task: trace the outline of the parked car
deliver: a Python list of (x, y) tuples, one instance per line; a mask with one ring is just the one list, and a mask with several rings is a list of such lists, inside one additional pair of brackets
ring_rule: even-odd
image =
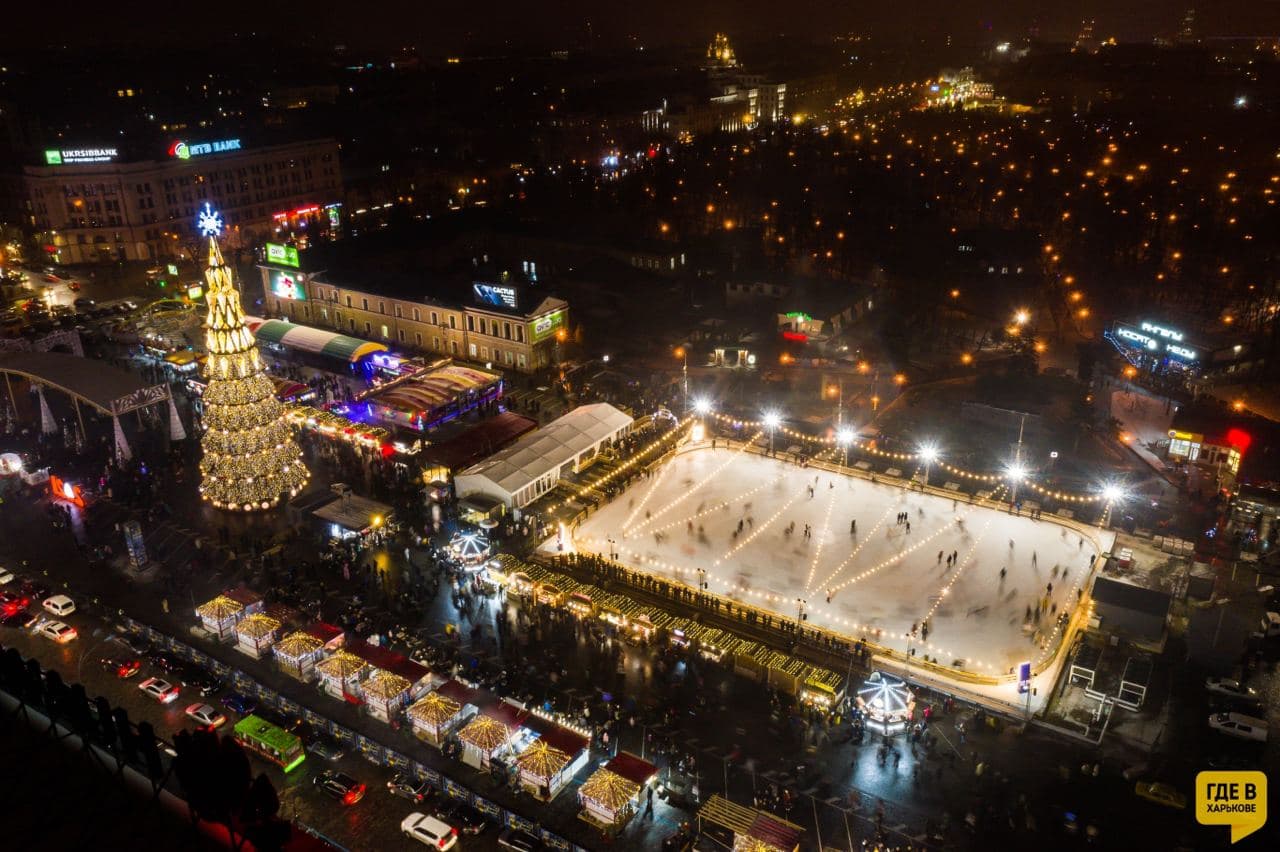
[(487, 821), (483, 814), (471, 805), (455, 800), (435, 810), (435, 816), (440, 819), (456, 827), (463, 833), (473, 835), (480, 834), (487, 826)]
[(203, 672), (192, 679), (189, 685), (197, 690), (202, 697), (206, 697), (222, 689), (226, 685), (223, 681), (212, 674), (207, 672)]
[(171, 703), (179, 697), (180, 691), (179, 687), (159, 678), (151, 677), (139, 684), (139, 689), (159, 702), (163, 704)]
[(499, 846), (523, 852), (539, 852), (545, 848), (542, 841), (531, 833), (514, 828), (509, 827), (500, 834), (497, 841)]
[(114, 636), (112, 641), (121, 646), (135, 656), (142, 657), (149, 657), (151, 653), (151, 648), (141, 636), (124, 632), (124, 628), (120, 627), (114, 627), (119, 632)]
[(29, 579), (21, 581), (19, 588), (22, 594), (32, 600), (43, 600), (51, 595), (51, 589), (44, 583)]
[(5, 590), (0, 592), (0, 609), (7, 611), (27, 608), (31, 602), (30, 597), (18, 591), (13, 591)]
[(308, 739), (305, 746), (306, 751), (325, 760), (335, 761), (341, 758), (344, 752), (340, 743), (330, 734), (323, 732), (318, 732)]
[(0, 585), (6, 585), (14, 581), (16, 578), (14, 574), (6, 569), (0, 568)]
[(207, 704), (192, 704), (187, 707), (184, 712), (186, 716), (201, 725), (209, 729), (214, 729), (226, 723), (227, 717), (222, 712)]
[(284, 713), (274, 708), (260, 707), (253, 711), (255, 715), (267, 722), (304, 739), (310, 734), (309, 726), (305, 720), (299, 716)]
[(1165, 806), (1180, 810), (1186, 808), (1186, 797), (1172, 786), (1168, 784), (1157, 782), (1138, 782), (1135, 787), (1135, 793), (1140, 797)]
[(76, 612), (76, 607), (72, 599), (65, 595), (59, 594), (50, 597), (44, 600), (42, 605), (45, 610), (56, 616), (62, 617), (70, 614)]
[(431, 796), (433, 789), (427, 781), (407, 772), (397, 772), (391, 780), (386, 783), (390, 793), (420, 803)]
[(313, 778), (313, 784), (323, 792), (349, 806), (354, 805), (362, 799), (366, 790), (366, 785), (343, 773), (331, 770), (323, 770)]
[(1255, 689), (1242, 685), (1239, 681), (1227, 678), (1209, 677), (1205, 682), (1205, 687), (1208, 692), (1228, 698), (1258, 701), (1258, 694)]
[(37, 616), (25, 608), (17, 608), (9, 609), (5, 608), (0, 615), (0, 625), (25, 629), (34, 625), (38, 620)]
[(414, 812), (407, 816), (401, 823), (401, 830), (405, 835), (421, 843), (443, 851), (451, 849), (457, 844), (457, 830), (439, 819), (419, 812)]
[(105, 669), (114, 672), (119, 679), (128, 679), (139, 673), (141, 666), (141, 661), (135, 658), (121, 657), (103, 657), (100, 661)]
[(77, 637), (78, 633), (74, 628), (59, 621), (47, 621), (40, 625), (37, 630), (39, 634), (61, 644), (64, 644), (73, 640)]
[(255, 712), (257, 705), (256, 700), (249, 696), (236, 692), (228, 692), (221, 700), (223, 706), (241, 715), (248, 715)]
[(185, 664), (175, 656), (161, 651), (153, 651), (147, 655), (146, 662), (163, 672), (167, 674), (175, 674), (182, 671)]
[(1268, 723), (1264, 720), (1238, 713), (1220, 713), (1209, 716), (1208, 721), (1210, 728), (1224, 734), (1243, 739), (1265, 742), (1268, 737)]

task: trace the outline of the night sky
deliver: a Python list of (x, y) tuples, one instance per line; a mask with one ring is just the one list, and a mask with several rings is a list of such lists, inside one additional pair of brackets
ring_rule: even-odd
[(741, 41), (758, 41), (780, 33), (807, 39), (843, 32), (869, 33), (884, 38), (952, 36), (959, 43), (983, 42), (995, 38), (1020, 38), (1034, 25), (1045, 40), (1070, 40), (1085, 14), (1097, 18), (1096, 35), (1136, 41), (1175, 33), (1186, 6), (1195, 5), (1200, 36), (1251, 36), (1280, 34), (1280, 0), (1120, 0), (1050, 4), (1037, 0), (928, 0), (904, 4), (841, 2), (824, 0), (643, 0), (629, 4), (581, 0), (492, 0), (482, 3), (397, 0), (365, 3), (301, 2), (275, 3), (230, 2), (210, 3), (136, 0), (116, 6), (72, 0), (52, 14), (37, 4), (21, 4), (10, 12), (10, 36), (30, 32), (32, 44), (134, 44), (165, 40), (199, 40), (209, 31), (269, 33), (281, 39), (304, 39), (311, 33), (320, 45), (341, 42), (360, 47), (414, 45), (432, 53), (458, 51), (468, 45), (510, 44), (515, 47), (585, 47), (589, 21), (595, 47), (608, 48), (638, 40), (639, 44), (699, 44), (718, 29)]

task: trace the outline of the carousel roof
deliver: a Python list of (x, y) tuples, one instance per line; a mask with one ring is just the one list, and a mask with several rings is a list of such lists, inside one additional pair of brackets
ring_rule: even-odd
[(451, 539), (450, 544), (462, 558), (478, 558), (483, 556), (488, 552), (490, 545), (489, 538), (482, 532), (476, 531), (474, 532), (456, 532)]
[(407, 680), (393, 673), (379, 670), (362, 685), (362, 690), (365, 696), (379, 699), (384, 701), (393, 699), (409, 690), (411, 683)]
[(459, 737), (465, 742), (469, 743), (484, 751), (491, 751), (508, 742), (510, 735), (508, 727), (501, 722), (483, 715), (479, 715), (468, 724), (459, 732)]
[(197, 615), (204, 619), (215, 621), (221, 621), (238, 616), (245, 609), (242, 604), (223, 595), (220, 595), (196, 608)]
[(295, 631), (287, 636), (275, 645), (275, 653), (286, 657), (297, 658), (316, 651), (322, 647), (323, 643), (306, 631)]
[(891, 714), (905, 712), (913, 700), (912, 694), (904, 681), (895, 676), (876, 671), (871, 674), (858, 689), (858, 701), (875, 711)]
[(599, 803), (609, 810), (616, 812), (639, 793), (640, 785), (612, 772), (606, 768), (601, 768), (588, 778), (579, 791), (581, 797)]
[(516, 763), (521, 769), (541, 778), (549, 778), (553, 776), (566, 766), (570, 761), (569, 755), (548, 745), (541, 740), (537, 740), (516, 758)]
[(261, 639), (277, 630), (281, 627), (281, 622), (273, 617), (264, 614), (256, 613), (246, 617), (239, 622), (236, 627), (237, 634), (250, 636), (257, 639)]
[(316, 669), (323, 674), (333, 677), (343, 679), (354, 677), (367, 667), (367, 663), (361, 659), (343, 651), (340, 651), (316, 664)]
[(433, 691), (414, 703), (408, 710), (408, 714), (412, 718), (438, 727), (453, 718), (461, 710), (461, 704), (437, 692)]

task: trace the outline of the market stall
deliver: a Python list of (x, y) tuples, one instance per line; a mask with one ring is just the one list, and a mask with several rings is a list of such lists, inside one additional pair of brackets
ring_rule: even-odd
[(378, 670), (361, 684), (361, 690), (366, 704), (372, 716), (388, 723), (394, 715), (408, 702), (411, 683), (404, 678), (387, 671)]
[(369, 668), (368, 664), (358, 657), (343, 651), (338, 652), (316, 664), (315, 669), (319, 675), (322, 688), (330, 695), (357, 704), (361, 702), (360, 681)]
[(845, 697), (846, 683), (845, 678), (837, 673), (821, 667), (813, 666), (809, 670), (801, 685), (800, 695), (802, 702), (825, 709), (839, 706)]
[(495, 758), (506, 759), (512, 751), (517, 751), (532, 735), (522, 725), (528, 716), (527, 712), (516, 706), (502, 701), (479, 714), (460, 730), (458, 735), (463, 745), (462, 761), (473, 768), (488, 769)]
[(585, 732), (576, 731), (545, 718), (536, 716), (529, 718), (527, 726), (539, 736), (516, 758), (520, 787), (542, 801), (549, 801), (557, 796), (573, 778), (587, 764), (589, 753), (589, 738)]
[(235, 626), (245, 613), (243, 604), (222, 595), (220, 595), (197, 607), (195, 611), (204, 629), (222, 641), (226, 641), (234, 637)]
[(282, 625), (279, 620), (263, 613), (257, 613), (246, 616), (235, 625), (235, 632), (238, 650), (256, 659), (260, 658), (268, 652), (280, 634)]
[(280, 670), (305, 682), (310, 680), (317, 662), (323, 658), (323, 643), (305, 631), (294, 631), (286, 636), (273, 647), (273, 655)]
[(429, 693), (410, 706), (407, 712), (415, 736), (439, 748), (448, 736), (476, 712), (474, 704), (463, 704), (443, 694), (438, 690)]
[(585, 809), (578, 816), (608, 833), (616, 832), (625, 826), (637, 809), (643, 790), (656, 779), (658, 772), (655, 766), (627, 752), (620, 752), (592, 775), (579, 789), (579, 800)]

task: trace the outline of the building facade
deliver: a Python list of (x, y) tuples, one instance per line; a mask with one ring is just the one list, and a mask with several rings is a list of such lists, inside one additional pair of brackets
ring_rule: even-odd
[[(412, 299), (378, 294), (327, 280), (324, 271), (309, 273), (281, 264), (262, 264), (264, 311), (268, 316), (333, 330), (372, 341), (385, 342), (403, 350), (445, 355), (521, 372), (534, 372), (556, 364), (558, 347), (568, 333), (568, 303), (552, 296), (531, 297), (526, 308), (518, 302), (514, 288), (476, 282), (474, 303), (451, 303), (426, 297)], [(502, 302), (505, 295), (513, 304)]]
[(190, 257), (198, 237), (195, 231), (196, 212), (207, 202), (220, 212), (226, 226), (225, 241), (229, 249), (248, 248), (285, 228), (337, 228), (341, 213), (342, 182), (337, 141), (326, 139), (254, 147), (232, 138), (205, 142), (177, 140), (145, 157), (131, 160), (115, 147), (50, 149), (43, 152), (44, 164), (24, 167), (27, 224), (34, 229), (52, 260), (65, 264)]

